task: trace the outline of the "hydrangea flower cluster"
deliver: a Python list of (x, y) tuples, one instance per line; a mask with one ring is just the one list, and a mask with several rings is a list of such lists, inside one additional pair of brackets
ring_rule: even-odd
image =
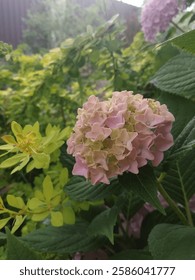
[[(179, 12), (179, 0), (148, 0), (144, 6), (142, 10), (141, 19), (142, 30), (143, 30), (145, 37), (146, 40), (152, 42), (154, 41), (155, 37), (158, 32), (162, 32), (166, 30), (173, 17)], [(181, 7), (181, 9), (184, 9), (186, 0), (182, 0)]]
[(145, 99), (142, 95), (138, 94), (133, 95), (134, 92), (126, 91), (114, 92), (112, 98), (106, 101), (100, 101), (96, 96), (90, 96), (87, 102), (84, 104), (82, 109), (78, 109), (77, 121), (72, 134), (67, 142), (68, 147), (67, 152), (75, 157), (76, 161), (73, 170), (73, 175), (81, 175), (91, 180), (92, 184), (100, 182), (109, 184), (109, 178), (119, 175), (126, 171), (136, 174), (139, 172), (139, 168), (147, 164), (148, 160), (152, 161), (153, 166), (159, 165), (163, 158), (163, 152), (173, 145), (173, 138), (170, 132), (174, 118), (165, 105), (161, 105), (159, 102), (152, 99)]

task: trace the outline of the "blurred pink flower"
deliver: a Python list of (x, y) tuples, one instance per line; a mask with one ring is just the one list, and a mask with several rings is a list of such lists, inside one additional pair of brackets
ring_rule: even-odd
[(104, 250), (100, 249), (96, 250), (98, 251), (88, 252), (82, 253), (78, 252), (73, 256), (73, 260), (106, 260), (108, 259), (108, 255), (107, 254)]
[[(124, 216), (123, 214), (120, 214), (121, 222), (122, 220), (122, 226), (123, 228), (126, 232), (129, 237), (134, 236), (132, 237), (139, 238), (140, 236), (140, 232), (143, 220), (147, 215), (155, 210), (149, 203), (145, 203), (141, 209), (128, 221)], [(161, 204), (164, 208), (168, 207), (168, 205), (164, 198), (159, 194), (158, 195), (159, 199), (161, 203)]]
[(119, 175), (126, 171), (128, 171), (136, 174), (139, 173), (139, 168), (147, 164), (148, 160), (152, 161), (152, 165), (156, 166), (163, 160), (164, 152), (173, 145), (173, 138), (170, 132), (174, 118), (165, 105), (161, 105), (157, 100), (143, 98), (140, 94), (133, 94), (133, 92), (124, 91), (122, 92), (114, 92), (112, 98), (107, 101), (100, 101), (97, 97), (93, 96), (89, 97), (88, 101), (84, 104), (82, 109), (78, 109), (77, 121), (73, 130), (74, 131), (67, 142), (68, 147), (67, 152), (75, 157), (76, 163), (73, 169), (73, 174), (83, 176), (90, 179), (93, 185), (99, 182), (109, 184), (109, 178)]
[(189, 205), (192, 212), (195, 213), (195, 193), (191, 198), (189, 202)]
[(179, 1), (181, 0), (148, 0), (142, 9), (141, 20), (142, 29), (144, 33), (146, 41), (148, 41), (153, 42), (157, 33), (165, 31), (170, 23), (173, 17), (179, 12), (179, 7), (181, 10), (185, 9), (186, 5), (186, 1), (185, 0)]

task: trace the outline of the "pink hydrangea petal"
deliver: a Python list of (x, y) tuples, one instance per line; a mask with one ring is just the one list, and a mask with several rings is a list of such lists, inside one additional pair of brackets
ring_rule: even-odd
[(104, 170), (102, 168), (98, 168), (96, 169), (90, 169), (90, 177), (92, 184), (96, 184), (97, 183), (102, 182), (106, 184), (109, 184), (110, 183), (106, 175)]
[(119, 112), (117, 115), (108, 117), (105, 123), (109, 128), (119, 128), (123, 127), (125, 122), (122, 112)]
[(109, 128), (101, 127), (98, 123), (94, 123), (92, 127), (91, 131), (87, 132), (86, 134), (86, 138), (92, 139), (94, 141), (101, 141), (105, 139), (111, 134), (112, 130)]
[(159, 134), (158, 134), (155, 140), (155, 145), (156, 149), (158, 149), (160, 151), (165, 151), (169, 149), (173, 144), (173, 137), (170, 133), (165, 135)]
[(154, 156), (154, 160), (152, 162), (153, 166), (155, 166), (155, 167), (159, 165), (162, 161), (164, 157), (164, 156), (163, 152), (159, 151), (155, 151), (153, 154)]
[(81, 157), (77, 156), (76, 157), (76, 162), (73, 168), (72, 173), (74, 175), (78, 175), (83, 176), (87, 178), (88, 178), (88, 167), (87, 165)]

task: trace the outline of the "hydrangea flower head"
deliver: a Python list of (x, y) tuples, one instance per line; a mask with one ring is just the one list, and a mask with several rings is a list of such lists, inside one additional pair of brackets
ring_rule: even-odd
[[(162, 32), (166, 30), (173, 17), (179, 12), (179, 0), (148, 0), (144, 6), (142, 10), (141, 19), (142, 30), (143, 30), (145, 36), (145, 40), (153, 42), (157, 33)], [(181, 9), (184, 9), (186, 0), (182, 0), (181, 7)]]
[(163, 159), (163, 152), (173, 145), (173, 138), (170, 132), (174, 118), (165, 105), (161, 105), (159, 102), (152, 99), (145, 99), (142, 95), (138, 94), (133, 95), (133, 92), (127, 91), (121, 92), (114, 92), (112, 98), (106, 101), (100, 101), (96, 96), (90, 96), (87, 102), (84, 104), (82, 109), (78, 109), (77, 121), (73, 130), (74, 131), (67, 142), (68, 147), (67, 152), (75, 157), (76, 161), (73, 170), (73, 175), (81, 175), (91, 180), (92, 184), (100, 182), (109, 184), (109, 178), (119, 175), (126, 171), (138, 174), (139, 168), (147, 164), (149, 160), (152, 162), (153, 166), (157, 166)]

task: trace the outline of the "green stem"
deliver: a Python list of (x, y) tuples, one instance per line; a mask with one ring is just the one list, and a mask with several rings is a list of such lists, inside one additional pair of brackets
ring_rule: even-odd
[(79, 74), (78, 81), (80, 94), (80, 98), (81, 106), (83, 103), (84, 97), (84, 93), (82, 80), (80, 75)]
[(62, 100), (59, 101), (61, 101), (60, 104), (61, 117), (62, 117), (64, 127), (66, 125), (66, 121), (64, 113), (65, 109), (64, 111), (64, 106), (62, 105), (64, 105)]
[(175, 213), (182, 222), (185, 225), (189, 225), (189, 222), (188, 221), (182, 212), (179, 208), (178, 206), (172, 199), (166, 191), (161, 184), (162, 179), (164, 178), (165, 174), (163, 173), (158, 180), (158, 189), (161, 194), (164, 198)]
[(110, 52), (112, 60), (114, 71), (114, 90), (117, 90), (117, 62), (114, 56), (113, 52)]
[(180, 182), (181, 182), (181, 186), (184, 198), (185, 206), (186, 213), (188, 220), (190, 226), (193, 226), (193, 222), (191, 213), (187, 197), (185, 190), (185, 188), (183, 182), (183, 181), (180, 170), (178, 163), (177, 161), (177, 168), (179, 176)]
[(174, 22), (171, 20), (171, 22), (174, 26), (175, 28), (179, 30), (183, 33), (185, 33), (185, 31)]

